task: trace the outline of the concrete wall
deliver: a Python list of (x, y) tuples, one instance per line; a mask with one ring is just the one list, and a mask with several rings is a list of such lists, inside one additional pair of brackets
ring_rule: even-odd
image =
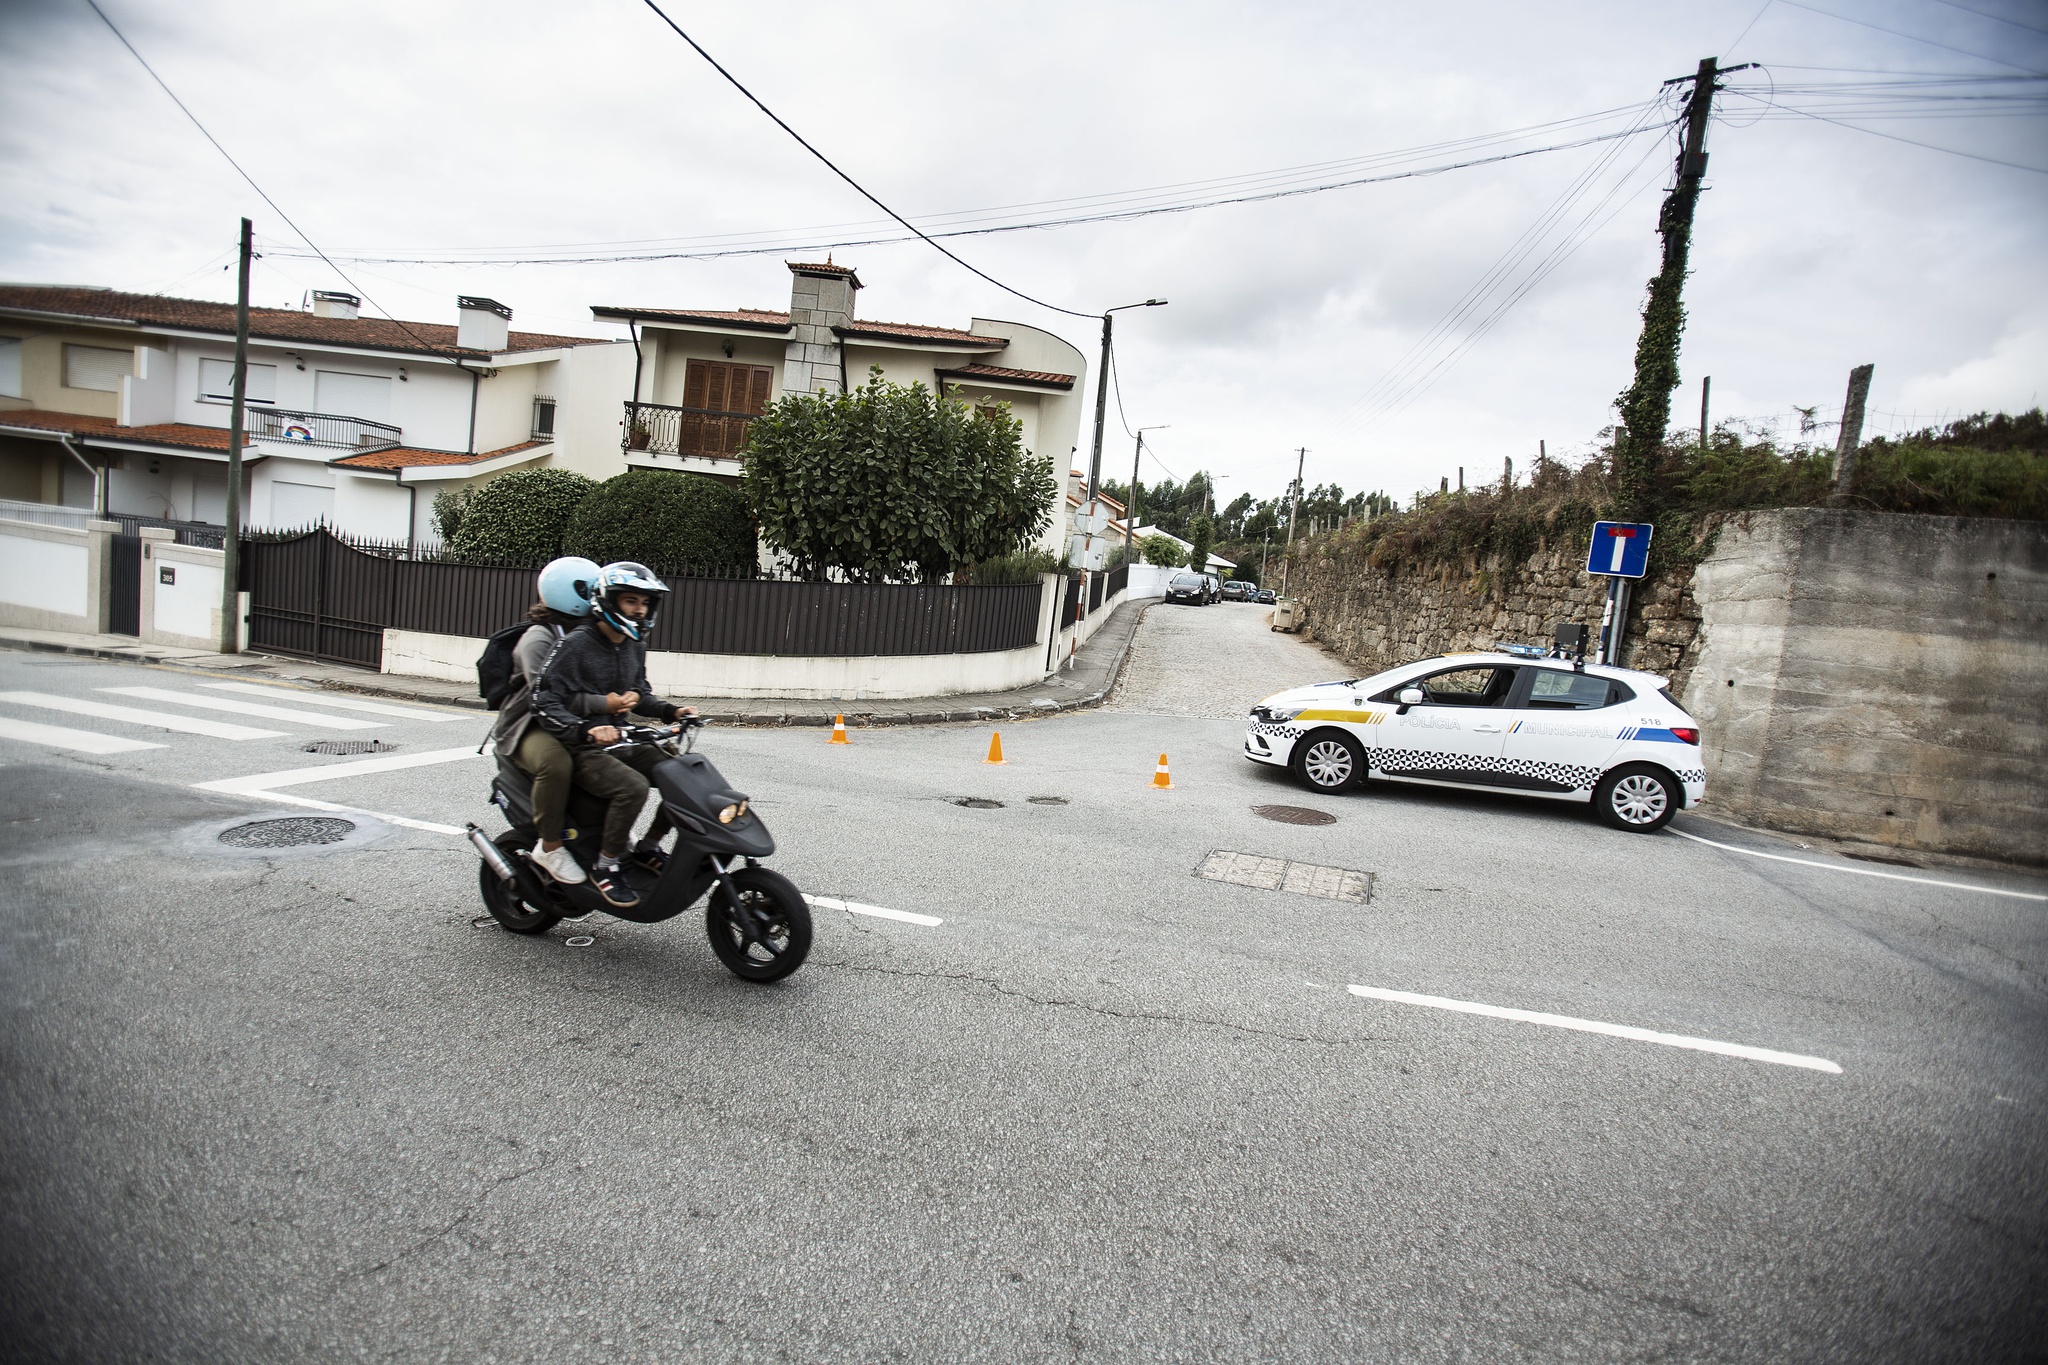
[(2037, 523), (1794, 509), (1748, 514), (1729, 522), (1693, 582), (1703, 621), (1697, 662), (1682, 700), (1702, 724), (1711, 805), (1752, 823), (1825, 836), (2006, 860), (2048, 863), (2048, 526)]
[(0, 625), (37, 629), (97, 633), (107, 632), (110, 597), (107, 587), (112, 534), (120, 529), (118, 523), (88, 520), (84, 531), (63, 526), (0, 519)]
[[(221, 595), (224, 554), (222, 550), (176, 544), (174, 531), (163, 528), (142, 528), (138, 636), (141, 643), (210, 650), (219, 649)], [(239, 595), (240, 647), (247, 648), (247, 592)]]

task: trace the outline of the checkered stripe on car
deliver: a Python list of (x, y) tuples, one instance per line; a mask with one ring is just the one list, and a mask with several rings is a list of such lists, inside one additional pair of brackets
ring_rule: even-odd
[(1291, 740), (1299, 737), (1302, 732), (1299, 727), (1280, 723), (1257, 722), (1249, 727), (1251, 733)]
[(1703, 784), (1707, 778), (1703, 770), (1676, 771), (1675, 775), (1681, 783), (1697, 784)]
[(1599, 780), (1602, 769), (1534, 760), (1428, 751), (1374, 750), (1370, 757), (1370, 768), (1392, 775), (1408, 773), (1502, 773), (1534, 778), (1563, 785), (1573, 790), (1590, 790)]

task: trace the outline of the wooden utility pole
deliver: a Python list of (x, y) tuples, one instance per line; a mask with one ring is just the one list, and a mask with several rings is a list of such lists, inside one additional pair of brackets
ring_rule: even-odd
[(1831, 504), (1839, 504), (1847, 498), (1854, 475), (1864, 422), (1867, 398), (1875, 365), (1866, 364), (1854, 368), (1850, 373), (1834, 462), (1833, 487), (1830, 499)]
[(1286, 545), (1283, 554), (1283, 568), (1282, 595), (1285, 594), (1291, 557), (1291, 549), (1301, 497), (1303, 470), (1305, 466), (1306, 448), (1299, 448), (1298, 453), (1297, 475), (1293, 486)]
[(242, 499), (243, 447), (245, 436), (245, 404), (249, 326), (249, 295), (252, 252), (252, 223), (243, 217), (240, 230), (235, 348), (231, 393), (220, 627), (220, 653), (237, 654), (240, 646), (239, 571), (239, 542), (243, 519)]
[(1700, 451), (1704, 455), (1709, 450), (1709, 400), (1711, 388), (1711, 376), (1704, 376), (1702, 382), (1699, 434)]

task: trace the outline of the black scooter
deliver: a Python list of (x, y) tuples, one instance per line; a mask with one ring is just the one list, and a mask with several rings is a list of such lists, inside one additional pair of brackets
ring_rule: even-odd
[[(735, 791), (705, 756), (694, 752), (696, 733), (706, 722), (688, 717), (673, 729), (621, 724), (621, 740), (607, 749), (650, 743), (669, 756), (653, 768), (653, 782), (676, 833), (665, 867), (658, 875), (627, 864), (626, 879), (640, 897), (638, 905), (623, 908), (608, 903), (591, 883), (559, 884), (531, 862), (527, 853), (537, 842), (527, 774), (502, 757), (489, 799), (501, 809), (512, 828), (493, 839), (474, 823), (467, 825), (467, 836), (482, 859), (480, 886), (486, 908), (503, 928), (520, 934), (540, 934), (560, 921), (598, 911), (639, 923), (658, 923), (683, 913), (708, 891), (706, 927), (714, 953), (729, 970), (749, 982), (770, 982), (794, 972), (805, 960), (813, 940), (809, 906), (791, 881), (757, 862), (774, 852), (774, 842), (745, 794)], [(599, 855), (605, 803), (578, 788), (571, 791), (564, 840), (580, 864), (588, 869)]]

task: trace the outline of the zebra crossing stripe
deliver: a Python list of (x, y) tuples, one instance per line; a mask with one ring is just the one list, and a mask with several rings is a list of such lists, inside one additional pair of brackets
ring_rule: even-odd
[(280, 737), (285, 733), (194, 717), (189, 717), (83, 699), (26, 691), (0, 692), (0, 701), (168, 730), (236, 741)]
[(104, 687), (97, 691), (181, 705), (337, 730), (353, 730), (388, 727), (388, 722), (353, 719), (293, 708), (269, 706), (151, 687)]
[(386, 772), (482, 757), (475, 748), (467, 746), (461, 748), (392, 755), (313, 767), (249, 775), (193, 785), (195, 789), (244, 794), (258, 794), (276, 788)]
[(0, 717), (0, 738), (96, 754), (106, 754), (166, 747), (159, 744), (120, 737)]
[(441, 712), (282, 687), (241, 682), (200, 683), (204, 688), (270, 698), (303, 702), (309, 705), (437, 723), (479, 719), (475, 712)]

